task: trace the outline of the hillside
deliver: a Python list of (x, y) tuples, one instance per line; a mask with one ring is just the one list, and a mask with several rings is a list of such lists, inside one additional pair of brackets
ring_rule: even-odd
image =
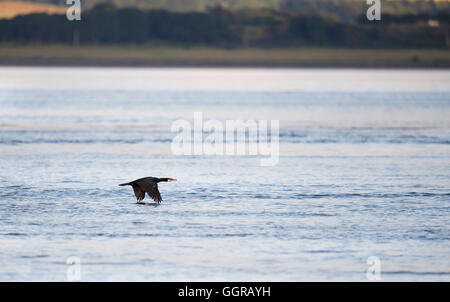
[(15, 17), (17, 15), (24, 15), (32, 13), (37, 13), (58, 14), (63, 14), (66, 12), (67, 8), (64, 6), (42, 3), (21, 2), (15, 1), (0, 1), (0, 18), (2, 19)]

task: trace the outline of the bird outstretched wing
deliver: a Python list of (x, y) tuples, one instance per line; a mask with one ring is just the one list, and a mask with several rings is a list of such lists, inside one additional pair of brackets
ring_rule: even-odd
[(133, 184), (135, 185), (132, 185), (135, 195), (138, 201), (140, 201), (144, 199), (145, 197), (145, 192), (141, 189), (139, 185)]
[(137, 183), (141, 189), (142, 190), (146, 192), (153, 200), (157, 202), (161, 202), (162, 200), (158, 187), (157, 183), (150, 179), (144, 179), (137, 182)]

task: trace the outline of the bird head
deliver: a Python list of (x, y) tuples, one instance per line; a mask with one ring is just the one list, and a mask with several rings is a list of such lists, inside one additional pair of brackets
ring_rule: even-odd
[(177, 181), (177, 179), (169, 178), (160, 178), (156, 181), (159, 182), (168, 182)]

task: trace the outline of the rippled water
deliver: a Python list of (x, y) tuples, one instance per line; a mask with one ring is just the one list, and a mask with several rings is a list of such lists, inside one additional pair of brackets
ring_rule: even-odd
[[(68, 256), (80, 257), (82, 280), (195, 281), (259, 280), (278, 281), (337, 280), (366, 281), (367, 259), (371, 256), (380, 257), (381, 280), (450, 280), (450, 86), (450, 71), (221, 69), (11, 68), (0, 68), (0, 281), (67, 280)], [(261, 167), (256, 156), (176, 156), (171, 153), (171, 123), (178, 119), (192, 120), (195, 111), (203, 112), (204, 119), (276, 119), (280, 120), (280, 160), (275, 167)], [(159, 185), (164, 202), (158, 207), (137, 205), (131, 189), (116, 185), (143, 176), (173, 177), (180, 181)]]

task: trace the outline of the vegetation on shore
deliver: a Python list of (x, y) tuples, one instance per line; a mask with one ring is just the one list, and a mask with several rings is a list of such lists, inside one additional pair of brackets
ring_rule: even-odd
[(175, 13), (163, 10), (142, 10), (135, 8), (117, 8), (109, 4), (101, 4), (84, 13), (81, 21), (68, 21), (64, 15), (30, 14), (0, 21), (0, 42), (38, 43), (97, 44), (124, 44), (161, 42), (175, 44), (179, 46), (201, 46), (231, 48), (246, 47), (278, 48), (301, 47), (366, 48), (448, 48), (450, 43), (450, 14), (443, 13), (436, 16), (431, 24), (429, 15), (384, 16), (381, 22), (368, 22), (365, 17), (359, 18), (353, 23), (347, 23), (325, 16), (267, 10), (254, 10), (230, 11), (218, 7), (206, 12)]
[[(219, 5), (225, 9), (234, 11), (238, 10), (247, 9), (253, 10), (260, 9), (267, 9), (280, 11), (301, 12), (308, 15), (329, 15), (344, 21), (353, 21), (360, 14), (368, 8), (365, 0), (91, 0), (85, 1), (81, 1), (83, 11), (90, 9), (96, 5), (102, 3), (109, 3), (121, 8), (128, 7), (133, 7), (141, 9), (161, 9), (176, 12), (204, 12)], [(449, 0), (383, 0), (382, 6), (383, 14), (397, 15), (408, 14), (416, 15), (423, 13), (435, 16), (438, 12), (449, 8)], [(67, 6), (66, 0), (23, 0), (29, 3), (42, 3), (63, 6)], [(6, 1), (11, 0), (0, 0), (0, 3)]]
[[(341, 8), (353, 1), (322, 1), (323, 5), (316, 11), (283, 9), (282, 5), (313, 4), (309, 2), (280, 0), (278, 8), (227, 9), (222, 5), (196, 11), (156, 10), (143, 9), (137, 5), (133, 7), (119, 7), (103, 3), (83, 11), (81, 21), (69, 22), (64, 14), (33, 13), (0, 20), (0, 65), (87, 65), (142, 66), (238, 66), (299, 67), (304, 66), (329, 67), (450, 67), (450, 13), (446, 9), (402, 14), (383, 13), (382, 21), (369, 22), (363, 12), (349, 21), (345, 16), (329, 14), (330, 7)], [(36, 1), (57, 4), (62, 4), (58, 1)], [(117, 1), (120, 5), (128, 2)]]

